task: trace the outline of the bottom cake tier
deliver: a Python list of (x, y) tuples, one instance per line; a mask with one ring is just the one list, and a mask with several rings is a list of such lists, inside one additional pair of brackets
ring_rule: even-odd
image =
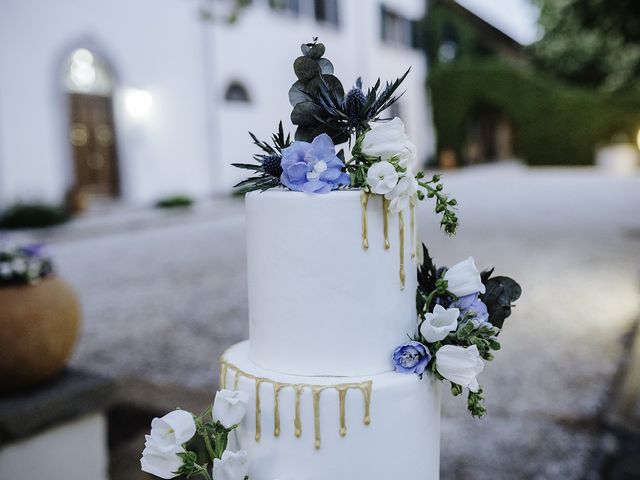
[(231, 436), (232, 447), (247, 451), (250, 465), (250, 480), (384, 480), (402, 478), (433, 480), (439, 478), (440, 409), (440, 385), (429, 376), (406, 375), (393, 372), (366, 377), (307, 377), (288, 375), (263, 369), (249, 360), (249, 342), (242, 342), (232, 347), (223, 355), (220, 365), (220, 387), (244, 391), (250, 396), (248, 413), (240, 426)]

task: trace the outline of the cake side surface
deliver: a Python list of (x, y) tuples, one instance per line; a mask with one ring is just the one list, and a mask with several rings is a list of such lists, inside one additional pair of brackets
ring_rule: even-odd
[(402, 375), (390, 373), (344, 379), (328, 377), (305, 377), (275, 373), (255, 365), (249, 358), (249, 344), (243, 341), (227, 351), (222, 360), (222, 386), (243, 391), (249, 395), (249, 411), (233, 436), (234, 447), (246, 450), (250, 459), (250, 479), (255, 480), (351, 480), (355, 478), (378, 480), (393, 478), (415, 478), (418, 471), (422, 480), (436, 480), (439, 474), (440, 418), (440, 385), (429, 376)]
[(337, 191), (323, 196), (279, 190), (252, 193), (246, 195), (249, 305), (251, 357), (256, 364), (271, 370), (300, 375), (352, 376), (373, 374), (393, 370), (390, 358), (394, 348), (415, 333), (417, 322), (415, 302), (416, 281), (414, 256), (415, 244), (415, 223), (407, 210), (402, 216), (384, 211), (382, 196), (365, 196), (359, 191)]

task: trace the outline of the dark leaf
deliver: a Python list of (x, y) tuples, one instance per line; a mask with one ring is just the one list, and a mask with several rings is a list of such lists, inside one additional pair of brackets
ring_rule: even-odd
[(299, 80), (305, 82), (310, 80), (319, 75), (321, 71), (319, 65), (317, 61), (305, 56), (297, 57), (294, 63), (294, 71)]
[(293, 84), (288, 93), (289, 97), (290, 104), (295, 107), (299, 103), (309, 101), (310, 97), (306, 94), (304, 89), (305, 83), (301, 81), (297, 81), (297, 82)]
[(333, 65), (328, 59), (324, 58), (319, 58), (317, 61), (321, 69), (321, 73), (324, 75), (333, 75), (334, 71), (334, 69)]
[(480, 296), (481, 300), (486, 304), (488, 310), (490, 323), (501, 329), (505, 320), (510, 316), (512, 304), (521, 296), (521, 288), (519, 284), (509, 277), (497, 276), (488, 279), (485, 284), (486, 290), (485, 294)]
[(291, 119), (292, 123), (299, 126), (310, 127), (316, 126), (318, 124), (317, 117), (323, 113), (323, 110), (314, 103), (309, 101), (297, 104), (293, 109), (291, 115)]

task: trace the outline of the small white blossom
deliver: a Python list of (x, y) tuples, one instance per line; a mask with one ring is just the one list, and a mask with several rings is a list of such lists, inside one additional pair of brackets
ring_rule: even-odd
[(393, 189), (385, 195), (385, 199), (390, 200), (389, 209), (392, 213), (398, 213), (405, 210), (410, 206), (412, 199), (416, 196), (418, 189), (418, 182), (412, 174), (407, 174), (401, 178)]
[(247, 453), (244, 451), (231, 452), (233, 451), (226, 450), (220, 459), (215, 458), (213, 465), (213, 478), (216, 480), (244, 480), (248, 473), (248, 462)]
[(362, 143), (361, 150), (364, 154), (375, 157), (380, 157), (382, 161), (388, 161), (393, 157), (398, 158), (400, 166), (410, 171), (415, 165), (417, 161), (417, 152), (415, 144), (410, 140), (406, 134), (404, 125), (402, 121), (398, 116), (390, 121), (378, 122), (372, 124), (372, 129), (368, 131), (365, 135)]
[(399, 176), (394, 166), (387, 161), (382, 161), (373, 164), (369, 169), (367, 173), (367, 177), (366, 181), (370, 188), (372, 193), (384, 195), (392, 191), (398, 182)]
[(218, 421), (226, 428), (230, 428), (240, 423), (246, 414), (248, 406), (249, 396), (246, 392), (227, 390), (222, 390), (217, 392), (214, 402), (212, 412), (212, 417), (214, 421)]
[(162, 449), (169, 449), (176, 446), (180, 446), (192, 438), (196, 431), (196, 425), (192, 413), (182, 410), (175, 410), (160, 418), (154, 418), (151, 423), (151, 431), (147, 439), (152, 441), (155, 447)]
[(451, 345), (445, 345), (436, 352), (436, 369), (444, 378), (463, 387), (469, 388), (470, 391), (477, 392), (479, 387), (476, 376), (484, 370), (484, 363), (480, 356), (477, 346), (464, 347)]
[(170, 479), (178, 476), (177, 471), (182, 467), (183, 461), (177, 454), (186, 452), (183, 447), (179, 445), (174, 445), (167, 448), (160, 448), (149, 435), (147, 438), (140, 462), (142, 471), (146, 472), (163, 479)]
[(460, 312), (459, 308), (452, 308), (446, 309), (440, 305), (436, 305), (432, 313), (427, 313), (423, 322), (420, 327), (420, 332), (427, 342), (431, 343), (443, 340), (451, 332), (457, 331), (458, 323)]
[(480, 274), (475, 265), (473, 257), (469, 258), (453, 266), (446, 271), (444, 278), (448, 283), (447, 290), (457, 296), (460, 297), (476, 293), (485, 293), (485, 287), (481, 280)]

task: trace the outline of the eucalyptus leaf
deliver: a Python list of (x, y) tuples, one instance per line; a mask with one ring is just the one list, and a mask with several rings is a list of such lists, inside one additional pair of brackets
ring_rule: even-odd
[(485, 284), (486, 292), (480, 297), (487, 307), (491, 323), (498, 328), (502, 328), (505, 319), (510, 316), (512, 304), (521, 296), (522, 291), (520, 285), (511, 278), (502, 276), (496, 276), (488, 279)]
[(291, 115), (291, 120), (293, 124), (300, 126), (312, 127), (318, 124), (317, 117), (318, 115), (322, 114), (322, 109), (312, 102), (310, 101), (297, 103), (293, 109)]
[(328, 59), (324, 58), (320, 58), (316, 61), (320, 67), (322, 75), (333, 75), (334, 71), (334, 67), (333, 65)]
[(321, 43), (313, 43), (311, 44), (305, 44), (301, 45), (301, 50), (304, 55), (313, 59), (320, 59), (324, 55), (325, 51), (325, 46)]
[(294, 62), (294, 71), (299, 80), (304, 81), (308, 81), (312, 79), (321, 73), (321, 68), (317, 61), (308, 57), (302, 56), (297, 58)]
[(305, 93), (305, 83), (300, 80), (293, 84), (288, 93), (289, 99), (291, 106), (295, 107), (299, 103), (305, 102), (310, 100), (309, 96)]

